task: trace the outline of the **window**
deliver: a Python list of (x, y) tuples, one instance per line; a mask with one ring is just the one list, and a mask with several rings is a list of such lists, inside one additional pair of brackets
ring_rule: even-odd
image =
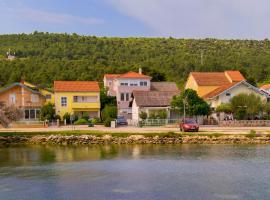
[(126, 93), (126, 101), (129, 101), (129, 93)]
[(9, 102), (12, 103), (16, 103), (16, 94), (10, 94), (9, 97)]
[(121, 93), (120, 101), (121, 99), (121, 101), (125, 101), (125, 93)]
[(98, 100), (98, 96), (74, 96), (73, 98), (73, 102), (78, 103), (76, 102), (81, 103), (90, 103), (97, 102)]
[(35, 103), (39, 102), (39, 96), (35, 94), (31, 94), (31, 102)]
[(52, 98), (50, 94), (46, 94), (48, 95), (45, 95), (45, 98), (49, 100), (50, 99)]
[(231, 94), (227, 92), (226, 95), (227, 96), (231, 96)]
[(67, 105), (67, 97), (61, 97), (61, 105), (62, 107), (66, 107)]
[(24, 119), (29, 120), (35, 120), (40, 118), (40, 110), (38, 109), (28, 109), (24, 110)]
[(136, 83), (130, 83), (130, 86), (138, 86), (138, 84)]
[(128, 86), (128, 83), (126, 82), (121, 82), (120, 85), (123, 86)]
[(147, 81), (141, 81), (140, 84), (140, 86), (147, 86)]

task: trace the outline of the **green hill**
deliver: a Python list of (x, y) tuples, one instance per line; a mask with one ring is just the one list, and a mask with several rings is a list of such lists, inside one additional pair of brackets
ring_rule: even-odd
[[(259, 83), (270, 81), (270, 40), (261, 41), (249, 40), (221, 40), (211, 39), (197, 40), (193, 39), (153, 38), (111, 38), (62, 34), (53, 34), (36, 32), (31, 34), (0, 35), (0, 79), (1, 85), (20, 80), (21, 76), (34, 83), (49, 86), (53, 83), (53, 80), (95, 80), (102, 81), (103, 73), (120, 73), (132, 70), (137, 70), (141, 66), (145, 73), (154, 76), (156, 80), (164, 80), (175, 81), (182, 84), (190, 71), (222, 71), (228, 69), (239, 69), (249, 80)], [(17, 59), (13, 61), (8, 61), (2, 58), (9, 49), (16, 52)]]

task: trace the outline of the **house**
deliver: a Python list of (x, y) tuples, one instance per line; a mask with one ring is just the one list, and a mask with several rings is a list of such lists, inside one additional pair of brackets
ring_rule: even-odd
[(209, 102), (212, 108), (216, 108), (218, 106), (222, 103), (228, 103), (232, 97), (237, 95), (241, 93), (253, 93), (260, 96), (261, 98), (266, 100), (270, 96), (265, 93), (260, 90), (260, 89), (253, 86), (247, 82), (242, 74), (238, 71), (226, 71), (224, 72), (191, 72), (186, 83), (185, 89), (192, 89), (197, 91), (198, 95), (204, 99)]
[(61, 119), (67, 113), (78, 116), (83, 116), (87, 115), (91, 118), (96, 117), (100, 117), (100, 89), (98, 83), (99, 82), (91, 81), (54, 81), (55, 104), (56, 114), (60, 115)]
[(112, 96), (116, 96), (118, 112), (118, 116), (119, 115), (125, 116), (127, 119), (131, 119), (132, 115), (132, 110), (130, 106), (130, 103), (132, 99), (131, 96), (133, 91), (150, 91), (150, 83), (151, 77), (143, 74), (142, 73), (141, 69), (140, 68), (139, 73), (135, 72), (130, 72), (132, 71), (122, 74), (105, 74), (104, 77), (104, 86), (108, 88), (108, 95)]
[(270, 94), (270, 84), (264, 84), (266, 85), (262, 85), (260, 88), (261, 90), (269, 94)]
[[(23, 120), (31, 121), (35, 121), (39, 120), (40, 116), (40, 110), (41, 108), (45, 103), (50, 101), (53, 97), (53, 93), (45, 89), (41, 89), (34, 85), (29, 83), (22, 80), (21, 82), (17, 82), (9, 85), (1, 89), (0, 90), (0, 102), (5, 105), (13, 105), (23, 110), (24, 115)], [(50, 99), (49, 100), (49, 95), (50, 95)]]
[(173, 97), (174, 96), (179, 95), (180, 92), (175, 83), (171, 82), (152, 82), (151, 84), (150, 91), (133, 91), (132, 112), (132, 119), (134, 122), (138, 122), (140, 118), (140, 113), (143, 112), (147, 113), (148, 118), (152, 113), (157, 113), (162, 110), (166, 111), (168, 119), (169, 118), (175, 118), (175, 114), (173, 110), (171, 110), (170, 104)]

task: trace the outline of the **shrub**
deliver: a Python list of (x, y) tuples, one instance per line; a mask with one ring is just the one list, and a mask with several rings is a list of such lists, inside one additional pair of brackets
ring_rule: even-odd
[(143, 120), (147, 119), (147, 113), (143, 111), (141, 111), (139, 115), (139, 117)]
[(89, 114), (87, 113), (83, 113), (83, 116), (80, 118), (87, 120), (88, 122), (89, 118)]
[(63, 120), (66, 120), (66, 124), (67, 122), (69, 125), (70, 121), (70, 115), (71, 117), (70, 113), (65, 113), (63, 117)]
[(94, 124), (98, 124), (101, 123), (101, 119), (96, 117), (92, 119), (92, 123)]
[(89, 121), (85, 119), (81, 118), (82, 119), (78, 119), (78, 120), (74, 122), (74, 125), (88, 125), (89, 123)]
[(106, 105), (104, 109), (102, 110), (101, 115), (103, 121), (105, 121), (109, 118), (116, 119), (117, 117), (117, 107), (115, 106), (110, 106)]
[(166, 110), (160, 110), (159, 112), (158, 110), (157, 118), (162, 119), (167, 119), (167, 114)]
[(153, 112), (151, 114), (150, 112), (149, 119), (157, 119), (157, 115)]
[(104, 122), (104, 126), (107, 127), (111, 127), (111, 121), (113, 121), (113, 119), (111, 118), (107, 118)]
[(55, 112), (54, 105), (51, 103), (47, 103), (49, 104), (45, 104), (41, 109), (41, 111), (40, 116), (41, 120), (47, 120), (51, 121), (51, 120), (55, 119)]

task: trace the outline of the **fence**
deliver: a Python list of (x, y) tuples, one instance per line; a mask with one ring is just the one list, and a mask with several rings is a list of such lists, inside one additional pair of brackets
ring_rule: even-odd
[(138, 122), (133, 125), (136, 125), (141, 127), (150, 126), (163, 126), (174, 125), (178, 125), (180, 121), (179, 119), (145, 119), (147, 120), (143, 120)]
[(19, 121), (13, 122), (10, 126), (10, 127), (15, 128), (40, 128), (45, 127), (45, 123), (42, 121), (29, 121), (25, 120), (27, 121)]
[(260, 126), (270, 127), (270, 120), (233, 120), (229, 121), (220, 121), (219, 126), (234, 127), (262, 127)]

